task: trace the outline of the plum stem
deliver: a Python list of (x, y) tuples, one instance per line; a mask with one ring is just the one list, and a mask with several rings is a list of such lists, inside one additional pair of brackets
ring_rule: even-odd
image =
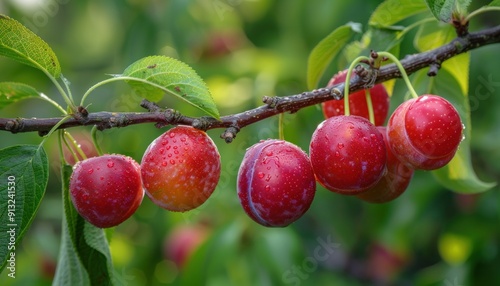
[(366, 89), (365, 92), (365, 96), (368, 110), (369, 118), (370, 122), (374, 125), (375, 125), (375, 121), (374, 114), (373, 105), (371, 97), (370, 89)]
[(349, 88), (351, 76), (354, 69), (359, 63), (364, 62), (369, 62), (370, 60), (368, 57), (364, 56), (360, 56), (355, 59), (351, 64), (348, 69), (346, 76), (344, 88), (344, 115), (348, 116), (350, 115), (349, 98)]
[(384, 57), (390, 59), (396, 65), (400, 72), (402, 77), (404, 80), (406, 84), (409, 91), (413, 98), (418, 98), (418, 94), (417, 93), (413, 87), (406, 72), (406, 71), (401, 63), (395, 56), (388, 52), (378, 52), (378, 56)]

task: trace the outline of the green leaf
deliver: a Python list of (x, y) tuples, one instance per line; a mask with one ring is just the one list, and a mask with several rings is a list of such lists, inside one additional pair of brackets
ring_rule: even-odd
[(139, 60), (127, 67), (121, 76), (125, 77), (128, 84), (141, 96), (151, 101), (158, 101), (167, 93), (184, 100), (217, 119), (220, 118), (219, 112), (208, 88), (205, 83), (189, 65), (175, 59), (163, 56), (151, 56)]
[(500, 6), (500, 0), (494, 0), (487, 6)]
[(54, 285), (112, 285), (116, 284), (108, 243), (103, 229), (95, 227), (83, 219), (77, 212), (73, 205), (69, 195), (69, 180), (72, 170), (71, 166), (63, 165), (62, 170), (64, 218), (62, 228), (62, 239), (60, 248), (59, 259), (54, 280)]
[(15, 254), (19, 243), (31, 224), (35, 216), (45, 192), (48, 181), (48, 159), (43, 147), (35, 145), (20, 145), (5, 148), (0, 150), (0, 246), (0, 272), (9, 264), (8, 261), (13, 253)]
[(0, 14), (0, 55), (7, 57), (40, 70), (56, 78), (60, 76), (61, 72), (61, 68), (58, 60), (55, 54), (48, 44), (35, 34), (17, 21), (7, 16)]
[[(421, 26), (416, 34), (414, 42), (417, 49), (421, 52), (427, 51), (441, 46), (450, 42), (457, 36), (453, 26), (436, 22), (434, 23), (427, 23)], [(463, 94), (467, 94), (469, 87), (469, 74), (470, 54), (462, 54), (449, 59), (442, 64), (441, 69), (446, 70), (452, 74), (458, 82)]]
[(311, 52), (308, 59), (307, 76), (307, 84), (309, 89), (313, 89), (317, 86), (319, 81), (330, 63), (333, 59), (341, 50), (353, 35), (357, 33), (361, 33), (361, 25), (358, 23), (349, 23), (339, 27), (332, 32), (315, 46)]
[(451, 74), (444, 71), (440, 71), (433, 87), (433, 92), (447, 98), (456, 107), (459, 112), (465, 127), (464, 133), (465, 139), (460, 143), (460, 148), (450, 163), (441, 169), (432, 172), (441, 184), (454, 191), (462, 193), (476, 193), (483, 192), (495, 186), (497, 183), (491, 183), (483, 182), (478, 178), (473, 169), (470, 150), (471, 132), (471, 124), (469, 100), (467, 94), (462, 93), (456, 78)]
[(434, 16), (439, 20), (448, 23), (450, 23), (452, 19), (452, 15), (457, 12), (461, 14), (465, 12), (471, 1), (472, 0), (425, 0), (429, 8)]
[(31, 86), (22, 83), (10, 82), (0, 82), (0, 109), (1, 109), (10, 104), (27, 98), (39, 97), (39, 92)]
[(371, 16), (369, 20), (369, 25), (377, 27), (388, 27), (393, 25), (407, 18), (417, 14), (425, 11), (427, 7), (424, 1), (406, 0), (386, 0), (378, 6)]

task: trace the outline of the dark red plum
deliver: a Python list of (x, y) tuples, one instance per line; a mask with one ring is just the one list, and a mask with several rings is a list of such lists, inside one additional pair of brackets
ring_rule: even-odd
[(284, 227), (299, 219), (309, 208), (313, 200), (316, 188), (314, 175), (307, 154), (294, 144), (281, 140), (273, 139), (259, 142), (248, 149), (241, 164), (238, 175), (237, 182), (238, 196), (245, 212), (255, 221), (263, 226), (276, 227)]

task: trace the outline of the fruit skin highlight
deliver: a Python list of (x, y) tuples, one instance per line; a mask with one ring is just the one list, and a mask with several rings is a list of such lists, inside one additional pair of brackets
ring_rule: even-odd
[[(380, 126), (384, 124), (388, 114), (390, 102), (390, 99), (386, 89), (383, 84), (376, 84), (370, 90), (369, 88), (373, 107), (375, 123), (376, 126)], [(366, 91), (365, 89), (349, 94), (349, 107), (351, 115), (357, 115), (369, 119), (369, 113), (365, 95)], [(323, 113), (326, 119), (328, 118), (345, 114), (344, 105), (344, 100), (330, 100), (322, 103), (322, 107)], [(347, 70), (343, 70), (332, 77), (327, 86), (328, 87), (344, 82), (347, 74)], [(356, 76), (353, 72), (353, 77)]]
[(131, 158), (123, 155), (102, 155), (104, 156), (90, 158), (79, 162), (74, 166), (74, 170), (70, 178), (70, 197), (75, 207), (79, 214), (92, 224), (101, 228), (106, 228), (115, 226), (121, 223), (127, 219), (134, 213), (141, 203), (144, 196), (144, 191), (142, 187), (139, 164)]
[(205, 132), (189, 126), (178, 126), (169, 130), (154, 140), (144, 153), (141, 163), (141, 172), (143, 183), (147, 196), (157, 205), (168, 210), (182, 212), (194, 209), (204, 203), (211, 195), (215, 189), (219, 180), (221, 167), (220, 156), (216, 146), (212, 140)]
[(386, 127), (378, 126), (379, 131), (383, 135), (386, 145), (387, 155), (386, 172), (384, 175), (376, 185), (364, 192), (356, 196), (365, 201), (373, 203), (385, 203), (393, 200), (400, 196), (407, 188), (414, 174), (414, 170), (407, 167), (394, 155), (387, 142)]
[(345, 116), (343, 115), (329, 118), (320, 123), (312, 136), (310, 144), (310, 157), (312, 166), (318, 182), (330, 191), (348, 195), (355, 195), (363, 192), (375, 185), (381, 178), (385, 169), (386, 159), (386, 149), (383, 137), (375, 126), (366, 119), (359, 116)]
[(387, 132), (389, 144), (396, 157), (410, 168), (426, 170), (434, 170), (445, 166), (454, 156), (462, 139), (463, 133), (463, 125), (457, 110), (445, 99), (436, 95), (427, 94), (409, 100), (401, 104), (394, 112), (389, 120), (387, 128)]
[(237, 183), (238, 196), (244, 210), (252, 220), (264, 226), (275, 227), (285, 227), (298, 219), (309, 209), (315, 194), (316, 184), (310, 161), (306, 153), (294, 144), (281, 140), (270, 139), (255, 144), (248, 149), (241, 164), (238, 174)]

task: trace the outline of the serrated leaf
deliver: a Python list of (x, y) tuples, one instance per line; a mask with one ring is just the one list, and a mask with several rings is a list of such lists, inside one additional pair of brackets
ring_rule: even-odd
[(105, 236), (104, 230), (93, 226), (82, 218), (77, 212), (72, 203), (69, 194), (69, 181), (72, 170), (71, 166), (63, 165), (62, 170), (64, 215), (62, 229), (62, 239), (60, 248), (59, 259), (54, 280), (54, 285), (115, 285), (114, 273), (108, 243)]
[(3, 247), (0, 248), (0, 272), (5, 268), (11, 253), (15, 253), (19, 243), (31, 224), (35, 216), (45, 192), (48, 181), (48, 159), (43, 147), (35, 145), (18, 145), (5, 148), (0, 150), (0, 243)]
[(49, 74), (55, 78), (59, 77), (61, 73), (61, 68), (58, 59), (53, 51), (48, 44), (35, 34), (17, 21), (7, 16), (0, 14), (0, 55), (10, 58), (19, 62), (33, 67), (43, 71), (47, 74)]
[(430, 10), (435, 17), (435, 18), (439, 20), (447, 23), (451, 22), (453, 13), (462, 13), (466, 11), (471, 1), (472, 0), (425, 0)]
[(138, 60), (126, 68), (122, 76), (135, 78), (139, 80), (127, 80), (127, 83), (141, 96), (153, 102), (159, 101), (166, 93), (177, 97), (184, 100), (215, 118), (220, 119), (219, 112), (208, 88), (205, 83), (189, 65), (175, 59), (163, 56), (151, 56)]
[(333, 59), (342, 49), (354, 34), (361, 33), (361, 25), (358, 23), (349, 23), (339, 27), (332, 32), (315, 46), (311, 52), (308, 59), (307, 76), (307, 84), (309, 89), (314, 89), (323, 75), (326, 69)]
[(369, 25), (377, 27), (388, 27), (393, 25), (407, 18), (417, 14), (425, 11), (427, 7), (424, 1), (406, 0), (386, 0), (378, 6), (371, 16), (369, 20)]
[(0, 82), (0, 109), (1, 109), (10, 104), (28, 98), (39, 97), (39, 92), (34, 88), (28, 85), (22, 83), (12, 82)]
[[(414, 42), (417, 49), (421, 52), (427, 51), (441, 46), (450, 42), (456, 37), (456, 33), (454, 29), (451, 25), (447, 25), (437, 22), (435, 23), (427, 23), (421, 26), (416, 34)], [(447, 70), (449, 72), (456, 78), (462, 90), (462, 94), (467, 94), (469, 87), (469, 74), (470, 54), (462, 54), (446, 60), (441, 66), (441, 69)]]

